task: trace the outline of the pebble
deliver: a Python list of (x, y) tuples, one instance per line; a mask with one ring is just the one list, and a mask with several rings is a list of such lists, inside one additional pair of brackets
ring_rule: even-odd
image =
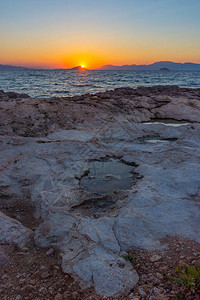
[(17, 295), (15, 299), (15, 300), (19, 300), (22, 299), (21, 295)]
[(157, 272), (156, 275), (156, 276), (159, 280), (163, 280), (163, 275), (162, 274)]
[(155, 262), (154, 265), (157, 269), (160, 265), (160, 262)]
[(30, 279), (30, 284), (33, 285), (37, 284), (36, 283), (36, 280), (32, 279), (31, 281)]
[(38, 269), (32, 276), (32, 278), (38, 278), (40, 274), (40, 271)]
[(1, 278), (2, 280), (7, 279), (10, 277), (6, 274), (4, 274)]
[(147, 282), (148, 278), (147, 275), (143, 274), (141, 277), (144, 282)]
[(160, 289), (156, 287), (154, 287), (153, 290), (153, 294), (156, 296), (160, 295), (161, 293)]
[(153, 282), (155, 279), (156, 278), (152, 275), (153, 276), (149, 276), (148, 279), (149, 282)]
[(0, 266), (3, 266), (9, 264), (9, 261), (5, 254), (0, 252)]
[(48, 271), (48, 267), (47, 266), (43, 266), (43, 264), (40, 268), (40, 271)]
[(59, 293), (55, 295), (57, 296), (54, 297), (54, 300), (62, 300), (63, 298), (61, 294)]
[(51, 276), (52, 275), (48, 272), (44, 272), (41, 274), (41, 278), (44, 279), (45, 279)]
[(49, 256), (53, 255), (55, 251), (54, 248), (52, 248), (48, 249), (48, 251), (46, 253), (47, 256)]
[(20, 290), (24, 291), (29, 292), (35, 289), (35, 286), (28, 284), (30, 285), (26, 285)]
[(150, 258), (150, 262), (156, 262), (158, 261), (163, 257), (158, 255), (154, 255)]
[(29, 249), (27, 247), (23, 247), (21, 250), (24, 252), (27, 252)]
[(143, 288), (139, 288), (138, 291), (140, 296), (142, 297), (146, 297), (146, 294)]
[(72, 299), (76, 300), (77, 298), (78, 300), (78, 292), (76, 291), (75, 290), (72, 294)]
[(24, 278), (20, 278), (22, 279), (19, 279), (19, 284), (23, 285), (24, 284), (26, 280)]
[(160, 266), (159, 271), (163, 273), (167, 273), (168, 272), (168, 268), (166, 267), (161, 267)]

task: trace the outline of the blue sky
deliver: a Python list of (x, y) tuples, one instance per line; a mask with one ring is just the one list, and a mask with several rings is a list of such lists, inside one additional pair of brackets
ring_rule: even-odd
[(88, 0), (53, 0), (16, 0), (0, 0), (0, 63), (34, 64), (55, 65), (70, 64), (69, 59), (83, 55), (93, 57), (90, 61), (96, 61), (108, 63), (148, 63), (158, 60), (191, 61), (200, 62), (199, 50), (200, 46), (200, 0), (194, 0), (119, 0), (96, 1)]

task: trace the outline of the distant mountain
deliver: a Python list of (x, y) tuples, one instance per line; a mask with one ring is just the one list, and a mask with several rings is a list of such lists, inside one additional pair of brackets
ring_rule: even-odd
[(157, 70), (166, 69), (171, 70), (190, 71), (200, 71), (200, 64), (190, 63), (189, 62), (185, 63), (176, 63), (168, 61), (159, 61), (161, 62), (156, 62), (152, 64), (146, 65), (134, 65), (136, 64), (130, 65), (124, 65), (120, 66), (112, 65), (105, 65), (97, 69), (98, 70)]
[(30, 68), (23, 67), (10, 65), (4, 65), (0, 64), (0, 70), (7, 71), (15, 71), (26, 70), (30, 70)]
[(87, 69), (81, 66), (76, 66), (78, 67), (75, 67), (68, 70), (74, 70), (83, 71), (87, 70)]

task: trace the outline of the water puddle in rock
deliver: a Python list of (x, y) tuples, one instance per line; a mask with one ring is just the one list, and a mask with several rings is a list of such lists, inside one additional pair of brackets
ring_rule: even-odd
[(93, 161), (89, 162), (89, 166), (90, 170), (87, 176), (84, 176), (81, 180), (80, 187), (86, 191), (91, 193), (106, 194), (111, 193), (116, 190), (127, 190), (131, 188), (132, 184), (138, 180), (138, 174), (133, 172), (134, 167), (126, 164), (114, 159), (106, 161)]
[(143, 124), (148, 125), (162, 125), (174, 127), (177, 127), (189, 125), (191, 123), (189, 123), (185, 121), (178, 120), (168, 119), (153, 119), (149, 122), (143, 122)]

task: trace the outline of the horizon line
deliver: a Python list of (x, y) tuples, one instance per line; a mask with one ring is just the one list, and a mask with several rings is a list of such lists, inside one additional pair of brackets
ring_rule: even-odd
[[(97, 70), (105, 66), (119, 67), (128, 66), (147, 66), (152, 65), (158, 63), (165, 63), (184, 64), (188, 64), (186, 63), (200, 65), (200, 62), (194, 62), (188, 61), (180, 62), (176, 62), (168, 60), (162, 60), (160, 61), (155, 61), (151, 63), (146, 64), (148, 63), (137, 64), (133, 63), (129, 64), (120, 64), (120, 65), (109, 63), (99, 66), (101, 67), (93, 68), (84, 68), (87, 70)], [(80, 65), (72, 67), (73, 68), (65, 67), (53, 67), (49, 65), (45, 66), (46, 65), (42, 66), (20, 65), (15, 65), (8, 63), (4, 64), (0, 63), (0, 66), (16, 67), (23, 68), (31, 69), (35, 70), (39, 69), (44, 70), (71, 70), (77, 67), (81, 67)]]

